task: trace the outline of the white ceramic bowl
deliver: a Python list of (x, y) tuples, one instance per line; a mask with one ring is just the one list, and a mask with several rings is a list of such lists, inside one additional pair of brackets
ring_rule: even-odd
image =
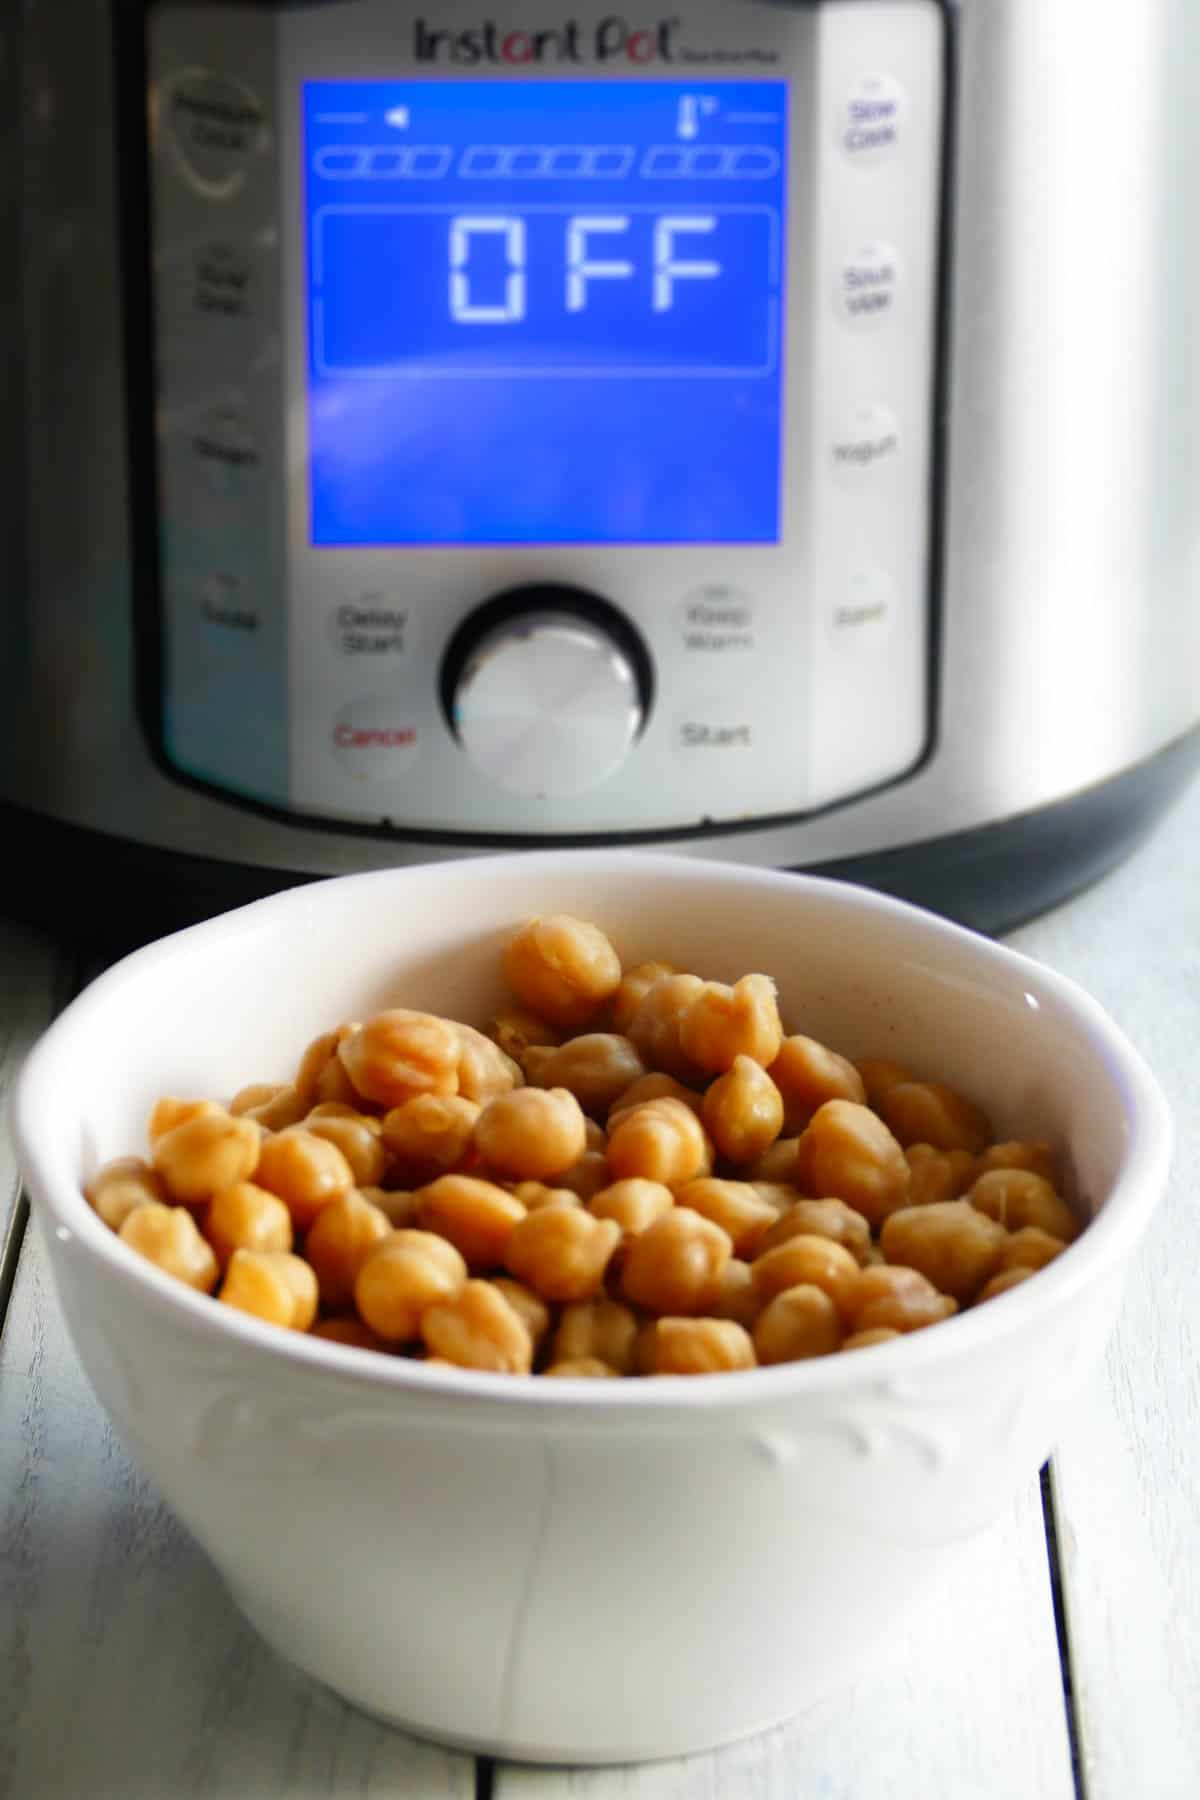
[[(280, 1653), (360, 1706), (424, 1735), (513, 1758), (610, 1762), (694, 1752), (774, 1724), (852, 1675), (899, 1611), (943, 1569), (957, 1542), (1000, 1516), (1049, 1452), (1073, 1391), (1097, 1358), (1114, 1319), (1126, 1265), (1165, 1183), (1171, 1134), (1166, 1104), (1145, 1065), (1098, 1006), (1067, 981), (1004, 949), (905, 906), (847, 886), (678, 858), (592, 852), (535, 854), (365, 875), (294, 890), (153, 945), (113, 968), (72, 1005), (29, 1057), (15, 1100), (16, 1138), (68, 1321), (89, 1379), (132, 1453), (210, 1555), (246, 1615)], [(1078, 1193), (1098, 1215), (1078, 1242), (1036, 1281), (916, 1337), (850, 1355), (722, 1377), (603, 1383), (540, 1381), (434, 1370), (276, 1331), (182, 1288), (129, 1252), (86, 1206), (79, 1185), (104, 1159), (140, 1147), (149, 1106), (162, 1092), (225, 1096), (251, 1080), (287, 1078), (303, 1045), (332, 1023), (400, 1002), (482, 1022), (499, 992), (499, 946), (522, 917), (557, 910), (595, 919), (610, 932), (627, 964), (658, 956), (723, 980), (761, 969), (777, 978), (786, 1020), (851, 1055), (893, 1055), (982, 1099), (1002, 1134), (1045, 1135), (1065, 1147)]]

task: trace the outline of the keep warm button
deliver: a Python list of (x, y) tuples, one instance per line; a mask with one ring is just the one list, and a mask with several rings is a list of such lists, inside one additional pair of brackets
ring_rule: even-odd
[(347, 704), (336, 716), (331, 731), (332, 747), (343, 768), (357, 780), (393, 780), (407, 773), (419, 756), (420, 734), (417, 725), (405, 716), (404, 708), (391, 698), (369, 697)]

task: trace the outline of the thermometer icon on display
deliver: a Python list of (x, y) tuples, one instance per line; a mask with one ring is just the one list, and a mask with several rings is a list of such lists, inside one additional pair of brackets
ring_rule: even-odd
[(684, 141), (692, 141), (699, 135), (701, 117), (715, 114), (718, 108), (718, 102), (714, 96), (688, 94), (681, 97), (679, 103), (677, 126), (677, 136)]

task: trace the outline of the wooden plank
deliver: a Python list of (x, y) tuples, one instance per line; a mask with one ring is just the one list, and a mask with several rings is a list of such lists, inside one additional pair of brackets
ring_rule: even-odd
[(499, 1767), (494, 1800), (767, 1800), (878, 1800), (885, 1795), (968, 1795), (973, 1800), (1074, 1800), (1073, 1784), (1038, 1484), (1034, 1483), (1006, 1521), (963, 1548), (955, 1578), (893, 1639), (884, 1656), (852, 1689), (823, 1702), (787, 1726), (715, 1753), (676, 1762), (621, 1769), (570, 1770)]
[(1130, 1276), (1123, 1312), (1102, 1373), (1078, 1406), (1054, 1462), (1054, 1482), (1079, 1733), (1088, 1800), (1193, 1800), (1200, 1791), (1200, 1338), (1195, 1271), (1200, 1264), (1200, 1092), (1196, 1074), (1200, 1027), (1200, 788), (1194, 788), (1157, 836), (1128, 864), (1091, 893), (1015, 935), (1012, 942), (1087, 986), (1127, 1030), (1154, 1068), (1174, 1108), (1178, 1147), (1169, 1190)]
[(113, 1436), (70, 1347), (49, 1280), (39, 1231), (27, 1232), (0, 1358), (0, 1800), (182, 1800), (203, 1795), (206, 1800), (327, 1800), (350, 1795), (397, 1800), (468, 1800), (475, 1792), (473, 1760), (418, 1743), (366, 1718), (279, 1661), (240, 1620), (209, 1564), (132, 1468)]
[[(23, 926), (0, 918), (0, 1122), (7, 1117), (8, 1094), (21, 1062), (35, 1039), (51, 1021), (64, 988), (71, 960), (47, 938)], [(11, 1140), (5, 1126), (0, 1123), (0, 1318), (7, 1287), (20, 1192), (20, 1179)]]

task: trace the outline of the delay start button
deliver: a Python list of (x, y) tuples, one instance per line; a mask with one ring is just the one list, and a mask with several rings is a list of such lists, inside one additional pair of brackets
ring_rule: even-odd
[(421, 733), (402, 703), (390, 697), (370, 696), (349, 703), (338, 712), (331, 727), (331, 741), (334, 752), (343, 769), (356, 779), (393, 781), (409, 772), (419, 755)]

